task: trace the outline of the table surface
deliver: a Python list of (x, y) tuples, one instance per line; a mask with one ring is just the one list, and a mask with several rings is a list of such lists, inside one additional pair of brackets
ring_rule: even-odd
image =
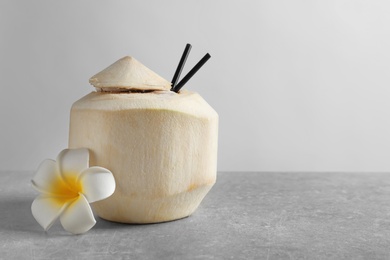
[(80, 235), (72, 235), (63, 230), (60, 224), (56, 223), (48, 232), (44, 232), (31, 215), (30, 206), (37, 193), (29, 186), (33, 172), (0, 172), (0, 259), (390, 259), (390, 173), (272, 173), (226, 172), (218, 173), (218, 179), (216, 184), (193, 215), (187, 218), (165, 223), (145, 225), (133, 225), (114, 223), (97, 218), (97, 224), (87, 233)]

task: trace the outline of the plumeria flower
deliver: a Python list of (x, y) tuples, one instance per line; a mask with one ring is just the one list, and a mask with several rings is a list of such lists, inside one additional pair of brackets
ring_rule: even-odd
[(89, 168), (89, 153), (88, 149), (83, 148), (79, 149), (64, 149), (58, 156), (56, 161), (48, 159), (44, 160), (40, 165), (32, 181), (32, 186), (41, 193), (33, 202), (31, 207), (32, 213), (37, 222), (47, 231), (57, 219), (59, 218), (64, 229), (74, 234), (78, 234), (86, 232), (94, 226), (96, 222), (89, 203), (104, 199), (112, 195), (115, 189), (115, 180), (111, 172), (104, 168), (95, 166)]

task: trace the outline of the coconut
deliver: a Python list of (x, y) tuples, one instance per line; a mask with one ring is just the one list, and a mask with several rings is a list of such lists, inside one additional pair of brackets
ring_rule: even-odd
[[(69, 148), (84, 147), (90, 149), (90, 166), (98, 165), (109, 169), (113, 174), (116, 181), (116, 189), (113, 195), (107, 199), (91, 204), (99, 216), (107, 220), (128, 223), (153, 223), (174, 220), (188, 216), (194, 212), (216, 181), (217, 161), (218, 115), (210, 105), (197, 93), (183, 89), (178, 93), (167, 90), (166, 80), (147, 70), (131, 58), (125, 57), (90, 79), (95, 87), (104, 91), (111, 89), (126, 89), (131, 91), (117, 93), (109, 92), (92, 92), (74, 103), (71, 110), (70, 121)], [(132, 88), (145, 90), (147, 92), (131, 92)], [(141, 69), (140, 74), (134, 68)]]

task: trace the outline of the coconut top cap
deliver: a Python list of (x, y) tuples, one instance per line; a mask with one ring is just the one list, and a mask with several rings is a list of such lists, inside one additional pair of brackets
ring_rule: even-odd
[(171, 90), (171, 83), (160, 76), (148, 68), (131, 56), (125, 56), (90, 78), (89, 81), (98, 91), (104, 91), (113, 92), (135, 90), (142, 90), (140, 91), (149, 90)]

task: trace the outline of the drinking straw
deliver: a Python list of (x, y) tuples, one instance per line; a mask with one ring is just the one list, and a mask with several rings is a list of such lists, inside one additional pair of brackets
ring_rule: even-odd
[(207, 61), (211, 56), (208, 52), (188, 73), (172, 90), (177, 93), (179, 92), (179, 91), (191, 78)]
[(179, 78), (186, 61), (192, 46), (188, 43), (186, 46), (176, 70), (172, 80), (171, 83), (171, 89), (172, 91), (175, 87)]

